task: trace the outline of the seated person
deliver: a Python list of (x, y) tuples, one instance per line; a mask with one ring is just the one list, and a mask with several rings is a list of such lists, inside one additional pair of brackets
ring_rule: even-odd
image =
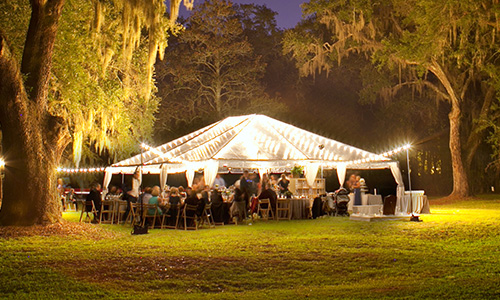
[(173, 226), (175, 225), (177, 220), (177, 216), (179, 212), (179, 210), (182, 204), (181, 199), (179, 193), (179, 189), (174, 187), (175, 188), (171, 188), (170, 193), (168, 200), (169, 205), (170, 203), (170, 207), (167, 214), (169, 216), (167, 221), (169, 226)]
[(98, 183), (94, 183), (91, 185), (91, 189), (89, 193), (86, 197), (86, 211), (91, 213), (92, 209), (92, 203), (93, 201), (94, 205), (96, 211), (95, 213), (93, 222), (96, 223), (99, 221), (101, 205), (101, 191), (100, 193), (101, 185)]
[(272, 190), (269, 183), (267, 184), (266, 184), (265, 188), (258, 197), (258, 199), (269, 199), (271, 206), (272, 209), (275, 213), (276, 209), (277, 196), (273, 188)]
[(224, 222), (224, 203), (221, 193), (215, 189), (211, 191), (211, 201), (212, 205), (211, 207), (212, 213), (214, 220), (216, 223), (220, 223)]
[(181, 200), (179, 192), (179, 189), (174, 187), (174, 188), (171, 189), (169, 198), (168, 199), (168, 203), (169, 201), (170, 205), (179, 205), (181, 204)]
[[(157, 215), (162, 215), (163, 212), (162, 211), (159, 207), (159, 200), (158, 196), (160, 195), (160, 190), (159, 186), (154, 186), (151, 191), (151, 196), (148, 201), (148, 205), (149, 204), (157, 205), (156, 212)], [(151, 208), (149, 208), (147, 214), (149, 215), (153, 215), (155, 214), (155, 210)]]
[[(188, 196), (184, 202), (184, 206), (187, 205), (195, 206), (198, 208), (199, 204), (200, 204), (200, 200), (197, 195), (196, 191), (190, 189), (190, 192)], [(191, 210), (187, 211), (186, 212), (186, 216), (189, 217), (194, 217), (195, 213), (199, 212), (198, 211), (198, 209), (196, 211)], [(192, 225), (187, 225), (190, 226)]]

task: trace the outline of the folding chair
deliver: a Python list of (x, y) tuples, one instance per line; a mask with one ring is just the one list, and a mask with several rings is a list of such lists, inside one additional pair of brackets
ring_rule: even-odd
[(115, 200), (115, 218), (116, 224), (124, 223), (126, 221), (122, 220), (126, 212), (127, 208), (127, 201), (123, 200)]
[(137, 221), (135, 220), (141, 216), (137, 215), (139, 214), (140, 208), (140, 204), (138, 203), (130, 203), (130, 211), (125, 222), (126, 223), (128, 223), (130, 219), (130, 224), (133, 224)]
[(282, 199), (277, 199), (276, 208), (276, 220), (289, 220), (291, 219), (291, 215), (290, 200), (289, 198), (280, 198)]
[(173, 204), (175, 205), (170, 205), (166, 212), (164, 212), (162, 219), (162, 227), (160, 228), (176, 229), (178, 224), (180, 214), (181, 214), (180, 208), (180, 204)]
[(274, 218), (274, 213), (272, 209), (271, 204), (269, 199), (259, 199), (258, 207), (257, 210), (257, 214), (261, 214), (261, 215), (264, 220), (268, 220), (269, 219), (269, 215), (270, 213), (273, 220)]
[[(197, 216), (196, 217), (197, 206), (195, 205), (190, 205), (186, 204), (182, 210), (181, 217), (183, 220), (184, 226), (184, 230), (191, 229), (197, 230), (198, 229)], [(194, 223), (194, 226), (188, 226), (188, 220), (192, 220), (192, 223)]]
[[(153, 229), (155, 228), (155, 224), (156, 218), (158, 211), (157, 205), (155, 204), (144, 204), (143, 207), (142, 224), (143, 228), (149, 218), (150, 219), (154, 220), (153, 221), (151, 224), (151, 229)], [(154, 212), (153, 214), (149, 214), (149, 210), (154, 210)]]
[[(87, 222), (87, 219), (90, 224), (91, 220), (91, 216), (89, 216), (89, 213), (91, 213), (95, 216), (97, 212), (95, 208), (94, 202), (91, 199), (91, 207), (90, 212), (87, 208), (87, 201), (86, 201), (83, 203), (81, 213), (79, 222), (82, 222), (82, 220), (84, 213), (86, 214), (85, 221), (83, 222)], [(90, 207), (90, 202), (89, 205)]]
[[(113, 224), (114, 214), (115, 210), (114, 206), (115, 202), (112, 200), (103, 200), (101, 203), (99, 222), (101, 225), (102, 223), (109, 224)], [(103, 217), (104, 213), (107, 216)]]
[(215, 227), (215, 223), (212, 214), (211, 207), (211, 203), (209, 203), (205, 205), (204, 209), (200, 218), (200, 226), (202, 226), (205, 224), (205, 220), (208, 224), (209, 228), (213, 226), (214, 227)]

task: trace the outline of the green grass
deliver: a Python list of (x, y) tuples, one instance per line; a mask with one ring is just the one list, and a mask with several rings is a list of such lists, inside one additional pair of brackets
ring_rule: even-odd
[[(0, 237), (0, 298), (25, 299), (71, 299), (88, 298), (137, 299), (141, 298), (204, 299), (294, 299), (309, 298), (376, 299), (385, 298), (422, 299), (500, 299), (500, 197), (489, 196), (445, 205), (431, 205), (432, 215), (422, 215), (423, 223), (401, 221), (357, 222), (341, 217), (312, 220), (256, 222), (252, 225), (226, 226), (195, 231), (153, 230), (145, 236), (130, 236), (131, 227), (118, 225), (80, 225), (86, 231), (62, 235), (36, 235), (16, 237)], [(65, 213), (64, 218), (76, 223), (78, 217), (75, 213)], [(69, 222), (65, 226), (77, 225)]]

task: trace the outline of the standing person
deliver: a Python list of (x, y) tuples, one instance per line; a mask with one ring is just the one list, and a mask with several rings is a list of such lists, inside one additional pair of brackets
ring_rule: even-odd
[(279, 192), (282, 194), (284, 194), (289, 191), (288, 187), (290, 182), (287, 178), (285, 174), (282, 174), (280, 180), (279, 179), (277, 186), (278, 184)]
[(75, 191), (72, 187), (68, 192), (66, 196), (66, 203), (68, 204), (72, 204), (74, 207), (76, 212), (77, 210), (77, 204), (75, 195)]
[(346, 188), (349, 192), (353, 193), (354, 191), (354, 186), (356, 182), (356, 176), (355, 174), (351, 174), (348, 181), (346, 183)]
[(243, 173), (242, 177), (240, 179), (240, 190), (246, 206), (244, 207), (248, 207), (250, 195), (252, 187), (251, 186), (252, 182), (249, 178), (249, 174), (248, 170), (245, 170)]
[(63, 211), (66, 211), (65, 194), (64, 183), (62, 178), (58, 178), (57, 181), (57, 191), (62, 204), (62, 207)]
[(131, 199), (132, 202), (137, 202), (140, 193), (139, 191), (141, 184), (142, 179), (141, 176), (141, 172), (140, 168), (137, 168), (133, 176), (132, 181), (132, 189), (127, 193), (135, 199)]
[(232, 204), (230, 208), (230, 215), (232, 216), (234, 223), (240, 222), (244, 220), (246, 216), (246, 207), (243, 191), (242, 193), (241, 187), (236, 186), (234, 190), (234, 194), (232, 196), (230, 200)]
[(96, 223), (98, 223), (100, 215), (101, 203), (101, 191), (100, 193), (101, 185), (98, 183), (94, 183), (91, 185), (91, 189), (89, 193), (86, 197), (86, 210), (88, 211), (92, 211), (92, 203), (93, 201), (94, 205), (96, 211), (94, 215), (94, 220), (91, 222)]
[(362, 205), (361, 189), (361, 185), (360, 181), (361, 177), (357, 175), (354, 183), (352, 186), (354, 193), (354, 205)]
[(225, 180), (219, 175), (221, 174), (217, 174), (214, 182), (214, 186), (217, 188), (227, 187), (226, 186)]

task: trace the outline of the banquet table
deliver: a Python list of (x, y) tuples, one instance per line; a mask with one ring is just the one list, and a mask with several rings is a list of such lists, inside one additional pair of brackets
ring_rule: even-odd
[[(310, 211), (313, 201), (313, 199), (305, 198), (290, 198), (289, 201), (291, 217), (291, 219), (306, 219), (310, 217)], [(284, 217), (285, 212), (280, 212), (280, 217)], [(285, 204), (283, 204), (278, 201), (278, 205), (282, 206)], [(282, 200), (281, 197), (280, 200)]]
[[(430, 214), (430, 209), (428, 200), (427, 196), (417, 192), (411, 194), (405, 193), (404, 197), (400, 200), (398, 200), (397, 208), (396, 210), (400, 212), (405, 213)], [(409, 206), (411, 201), (411, 207)]]

